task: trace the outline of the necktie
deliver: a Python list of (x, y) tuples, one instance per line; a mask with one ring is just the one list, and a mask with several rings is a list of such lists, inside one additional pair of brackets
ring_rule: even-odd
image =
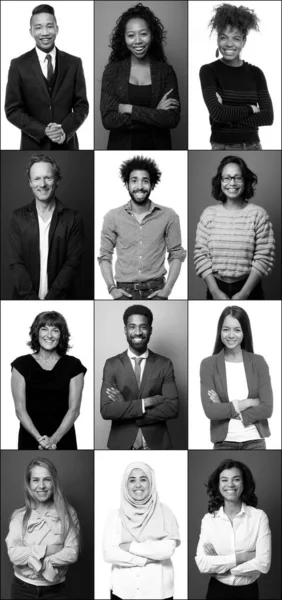
[(48, 61), (47, 68), (47, 80), (49, 83), (52, 78), (54, 72), (53, 69), (52, 62), (52, 58), (50, 54), (47, 54), (46, 57), (47, 63)]
[(143, 359), (144, 358), (134, 357), (133, 359), (135, 362), (135, 366), (134, 370), (136, 379), (137, 380), (138, 388), (140, 388), (141, 382), (141, 368), (140, 364)]

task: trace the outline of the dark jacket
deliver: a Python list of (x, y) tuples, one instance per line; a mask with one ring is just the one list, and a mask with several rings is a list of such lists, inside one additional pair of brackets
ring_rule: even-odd
[(167, 110), (156, 109), (159, 102), (166, 92), (173, 90), (168, 97), (179, 100), (177, 79), (174, 70), (170, 65), (151, 59), (151, 70), (152, 88), (151, 107), (138, 106), (134, 105), (131, 114), (122, 114), (118, 112), (118, 104), (129, 104), (128, 87), (130, 72), (130, 57), (122, 61), (108, 64), (104, 71), (102, 82), (101, 101), (100, 105), (102, 121), (105, 128), (110, 130), (109, 140), (107, 149), (126, 150), (131, 149), (132, 132), (136, 129), (151, 127), (156, 150), (171, 150), (171, 142), (170, 129), (175, 128), (180, 120), (180, 108)]
[[(81, 261), (83, 242), (83, 223), (81, 217), (75, 210), (66, 207), (56, 198), (56, 206), (53, 213), (49, 233), (49, 246), (47, 270), (48, 280), (48, 293), (45, 299), (68, 299), (72, 297), (76, 274)], [(9, 231), (9, 237), (11, 256), (10, 267), (13, 275), (14, 283), (13, 299), (38, 300), (40, 280), (40, 264), (39, 227), (35, 201), (14, 211), (10, 220)]]
[[(6, 92), (5, 109), (7, 119), (22, 131), (21, 144), (20, 148), (24, 150), (48, 149), (69, 150), (78, 149), (78, 140), (75, 132), (81, 126), (88, 114), (89, 107), (86, 95), (86, 87), (81, 59), (61, 51), (57, 49), (57, 76), (54, 87), (53, 92), (49, 93), (35, 49), (34, 49), (11, 61)], [(66, 136), (65, 142), (61, 145), (53, 143), (45, 134), (45, 128), (51, 121), (61, 124)]]
[[(166, 421), (178, 416), (178, 395), (176, 387), (172, 362), (167, 358), (149, 351), (149, 355), (146, 361), (140, 388), (138, 388), (136, 379), (127, 351), (120, 354), (110, 358), (105, 363), (101, 393), (101, 414), (104, 419), (112, 420), (112, 424), (108, 444), (108, 449), (130, 449), (135, 441), (138, 430), (140, 427), (150, 449), (167, 449), (172, 448)], [(142, 412), (142, 398), (157, 396), (161, 396), (161, 404), (147, 409), (145, 413)], [(124, 401), (110, 401), (105, 389), (112, 386), (118, 389), (124, 397)]]
[[(211, 439), (212, 443), (224, 441), (228, 431), (228, 426), (230, 418), (234, 418), (237, 414), (232, 403), (228, 397), (224, 351), (223, 350), (217, 354), (206, 358), (202, 362), (200, 368), (201, 392), (201, 399), (206, 416), (210, 419)], [(245, 369), (248, 388), (248, 398), (259, 398), (260, 402), (258, 406), (248, 408), (241, 413), (244, 427), (254, 423), (262, 439), (270, 436), (270, 432), (267, 419), (272, 416), (273, 404), (273, 397), (268, 365), (263, 357), (243, 350), (243, 360)], [(209, 398), (208, 391), (212, 389), (219, 395), (220, 403), (213, 403)]]

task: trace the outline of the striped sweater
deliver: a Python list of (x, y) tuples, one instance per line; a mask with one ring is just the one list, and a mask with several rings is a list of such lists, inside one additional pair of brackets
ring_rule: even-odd
[(236, 278), (247, 276), (252, 269), (261, 276), (269, 274), (273, 268), (275, 255), (275, 243), (272, 225), (264, 208), (251, 203), (241, 210), (226, 210), (223, 203), (206, 208), (200, 218), (197, 228), (194, 258), (196, 273), (203, 278), (212, 273), (222, 279), (232, 277)]
[[(259, 68), (244, 61), (242, 67), (232, 67), (218, 60), (201, 67), (200, 72), (200, 78), (203, 96), (209, 112), (211, 128), (211, 142), (224, 143), (248, 143), (259, 142), (258, 127), (273, 124), (273, 109), (264, 74)], [(260, 113), (253, 113), (252, 105), (259, 105)], [(221, 96), (222, 103), (217, 99), (216, 92)]]

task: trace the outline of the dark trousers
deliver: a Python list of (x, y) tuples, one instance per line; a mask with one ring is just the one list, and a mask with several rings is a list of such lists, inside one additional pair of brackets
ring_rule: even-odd
[[(239, 281), (231, 283), (227, 283), (220, 280), (216, 278), (217, 285), (220, 290), (226, 294), (231, 300), (232, 296), (240, 292), (246, 281), (249, 278), (247, 277)], [(252, 291), (248, 298), (250, 300), (264, 300), (264, 293), (262, 287), (261, 280)], [(211, 300), (213, 299), (212, 295), (207, 288), (206, 300)]]
[(35, 600), (39, 599), (46, 600), (67, 600), (65, 586), (64, 582), (60, 584), (45, 586), (38, 586), (31, 584), (25, 582), (16, 577), (13, 578), (11, 589), (11, 600)]
[[(111, 600), (123, 600), (117, 596), (111, 591)], [(171, 598), (164, 599), (167, 600), (173, 600), (173, 597), (169, 597)]]
[(237, 586), (227, 585), (219, 581), (215, 578), (211, 577), (209, 584), (207, 593), (206, 600), (259, 600), (259, 596), (258, 585), (257, 581), (249, 585)]

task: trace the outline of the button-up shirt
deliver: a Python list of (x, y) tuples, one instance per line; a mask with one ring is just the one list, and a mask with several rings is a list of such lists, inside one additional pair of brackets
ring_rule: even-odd
[(139, 222), (132, 211), (131, 200), (126, 205), (109, 211), (105, 216), (101, 236), (101, 244), (99, 262), (106, 261), (112, 263), (114, 250), (116, 249), (117, 256), (115, 277), (117, 281), (126, 282), (141, 282), (162, 277), (166, 274), (165, 261), (167, 250), (169, 263), (175, 259), (185, 260), (186, 253), (181, 244), (181, 237), (179, 217), (174, 210), (151, 202), (149, 213), (145, 214), (143, 219)]
[(46, 58), (46, 57), (48, 53), (51, 57), (51, 61), (53, 69), (53, 72), (55, 72), (56, 62), (56, 47), (54, 47), (51, 51), (46, 53), (41, 50), (36, 46), (35, 48), (38, 58), (42, 72), (45, 78), (47, 79), (47, 74), (48, 62)]
[[(206, 514), (202, 520), (201, 531), (195, 559), (201, 573), (209, 573), (225, 584), (234, 586), (248, 585), (254, 582), (260, 575), (269, 571), (271, 563), (271, 534), (267, 515), (261, 510), (242, 503), (241, 511), (233, 519), (233, 527), (222, 507), (213, 514)], [(244, 551), (255, 551), (255, 558), (247, 561), (236, 566), (236, 553)], [(203, 547), (205, 543), (211, 543), (218, 555), (206, 555)]]

